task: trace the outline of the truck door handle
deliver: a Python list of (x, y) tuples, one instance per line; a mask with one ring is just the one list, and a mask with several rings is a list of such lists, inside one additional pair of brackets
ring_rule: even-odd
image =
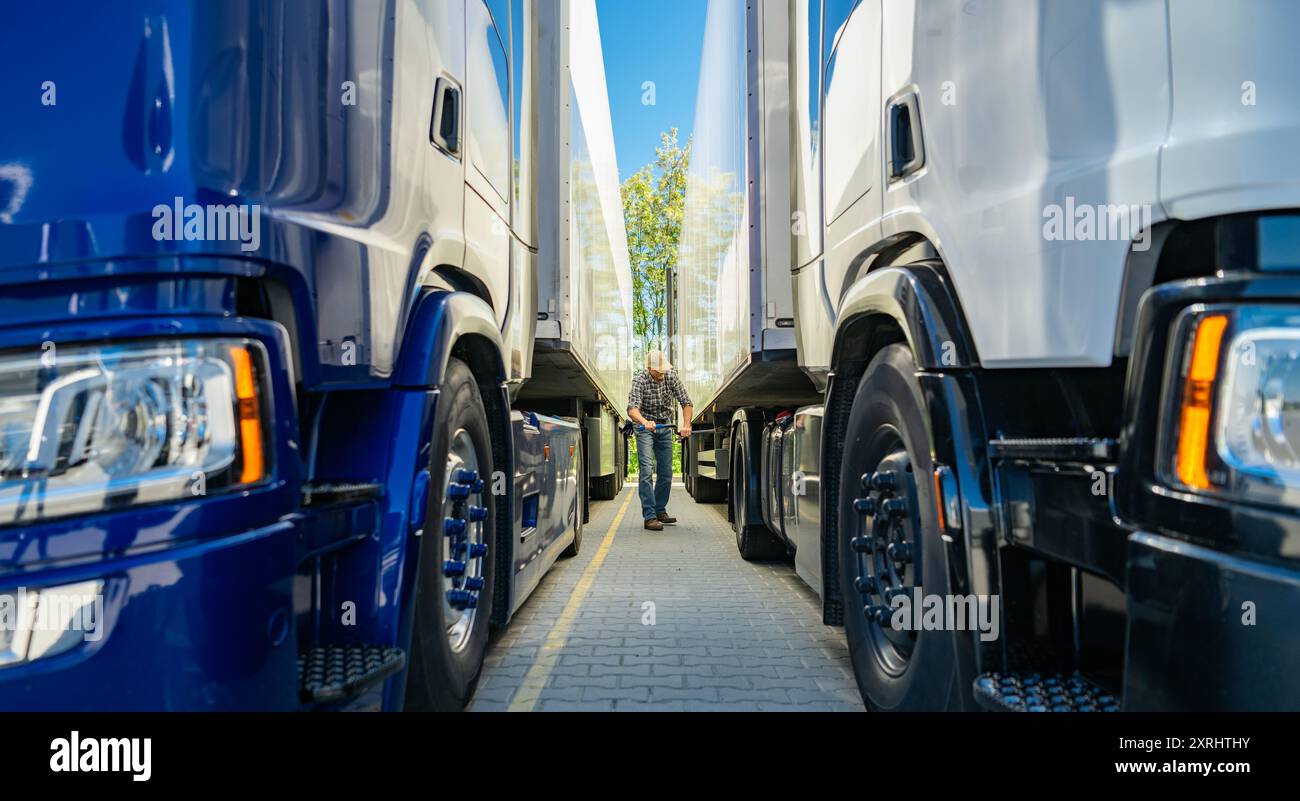
[(459, 156), (460, 102), (461, 90), (450, 78), (439, 77), (436, 84), (433, 109), (429, 134), (431, 143), (453, 156)]
[(889, 110), (889, 176), (892, 181), (918, 171), (924, 164), (924, 148), (920, 130), (919, 105), (915, 92), (909, 92), (890, 101)]

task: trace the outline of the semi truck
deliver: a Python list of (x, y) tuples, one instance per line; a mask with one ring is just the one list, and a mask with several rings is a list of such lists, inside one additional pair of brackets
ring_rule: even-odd
[[(0, 603), (0, 709), (461, 709), (474, 692), (490, 628), (505, 626), (557, 558), (579, 549), (589, 481), (608, 493), (620, 419), (605, 399), (622, 394), (626, 364), (592, 350), (630, 338), (630, 300), (621, 215), (606, 199), (618, 189), (593, 0), (237, 1), (135, 0), (106, 9), (86, 2), (11, 7), (0, 40), (10, 114), (0, 138)], [(541, 375), (564, 368), (564, 385)]]
[[(729, 122), (736, 142), (748, 142), (748, 181), (770, 181), (763, 203), (784, 190), (801, 227), (764, 260), (785, 260), (791, 283), (798, 364), (820, 396), (803, 407), (763, 402), (741, 412), (764, 421), (758, 457), (729, 470), (731, 511), (760, 491), (766, 528), (794, 555), (797, 572), (821, 595), (825, 624), (843, 626), (862, 699), (872, 710), (1294, 710), (1300, 708), (1300, 646), (1289, 630), (1300, 608), (1295, 342), (1300, 321), (1300, 162), (1290, 144), (1300, 132), (1294, 5), (1264, 0), (1237, 5), (1229, 16), (1209, 2), (992, 3), (859, 0), (753, 0), (745, 4), (751, 67), (750, 112)], [(762, 133), (780, 115), (788, 116), (789, 150), (763, 156)], [(787, 26), (786, 46), (763, 49), (768, 23)], [(752, 200), (740, 217), (760, 219)], [(791, 175), (770, 180), (782, 163)]]
[(670, 305), (671, 357), (691, 397), (698, 402), (690, 436), (683, 441), (683, 471), (686, 490), (697, 502), (726, 502), (739, 549), (747, 559), (783, 555), (785, 546), (764, 523), (764, 495), (760, 488), (763, 431), (774, 410), (818, 401), (815, 386), (797, 362), (794, 300), (788, 258), (795, 230), (801, 223), (790, 196), (788, 153), (791, 145), (789, 101), (784, 68), (788, 22), (785, 8), (760, 9), (758, 3), (710, 2), (706, 17), (679, 252)]

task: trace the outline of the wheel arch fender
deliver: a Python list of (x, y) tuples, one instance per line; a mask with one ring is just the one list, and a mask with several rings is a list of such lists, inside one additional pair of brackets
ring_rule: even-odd
[(406, 330), (393, 381), (395, 385), (405, 387), (436, 387), (442, 382), (448, 362), (461, 339), (474, 338), (468, 343), (476, 353), (482, 352), (487, 359), (478, 366), (490, 370), (495, 381), (505, 381), (504, 365), (500, 355), (503, 347), (501, 334), (497, 327), (493, 310), (483, 299), (469, 292), (457, 291), (426, 291), (418, 297)]
[(913, 354), (919, 368), (936, 370), (978, 367), (978, 359), (965, 319), (942, 264), (935, 260), (901, 266), (890, 266), (873, 270), (856, 281), (844, 294), (840, 302), (831, 361), (833, 370), (849, 359), (869, 360), (874, 353), (867, 352), (873, 334), (882, 321), (890, 321), (903, 335)]
[[(418, 299), (408, 325), (394, 378), (395, 386), (435, 389), (443, 383), (448, 363), (453, 356), (465, 361), (478, 383), (488, 420), (492, 443), (494, 470), (504, 476), (504, 492), (493, 493), (497, 523), (493, 546), (497, 579), (494, 591), (492, 624), (504, 625), (509, 617), (513, 597), (514, 454), (510, 401), (502, 355), (503, 341), (492, 308), (481, 298), (469, 292), (432, 290), (423, 293)], [(442, 425), (442, 416), (436, 409), (434, 425)], [(495, 475), (487, 482), (490, 490), (498, 482)]]
[(848, 419), (862, 374), (874, 355), (889, 344), (906, 343), (920, 371), (941, 371), (978, 369), (978, 356), (954, 291), (941, 261), (929, 260), (909, 264), (883, 267), (868, 272), (852, 284), (841, 298), (826, 392), (821, 449), (822, 497), (821, 553), (823, 580), (823, 621), (831, 626), (843, 624), (844, 602), (838, 571), (838, 519), (841, 462)]

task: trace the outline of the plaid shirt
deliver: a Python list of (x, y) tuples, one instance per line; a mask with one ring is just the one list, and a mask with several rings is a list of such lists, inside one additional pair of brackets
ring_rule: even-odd
[(628, 409), (639, 409), (645, 418), (657, 421), (672, 421), (675, 417), (673, 397), (683, 406), (693, 405), (686, 390), (675, 371), (670, 370), (663, 380), (657, 381), (645, 369), (636, 373), (633, 380), (628, 402)]

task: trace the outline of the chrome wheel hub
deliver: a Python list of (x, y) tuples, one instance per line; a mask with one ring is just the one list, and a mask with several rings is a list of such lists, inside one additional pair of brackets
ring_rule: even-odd
[(472, 439), (465, 429), (459, 429), (452, 435), (447, 459), (442, 497), (442, 523), (443, 559), (438, 571), (448, 642), (453, 652), (459, 652), (466, 647), (474, 628), (480, 594), (485, 588), (483, 561), (488, 551), (488, 536), (485, 523), (488, 516), (487, 506), (483, 503), (484, 481), (479, 474), (479, 465)]

